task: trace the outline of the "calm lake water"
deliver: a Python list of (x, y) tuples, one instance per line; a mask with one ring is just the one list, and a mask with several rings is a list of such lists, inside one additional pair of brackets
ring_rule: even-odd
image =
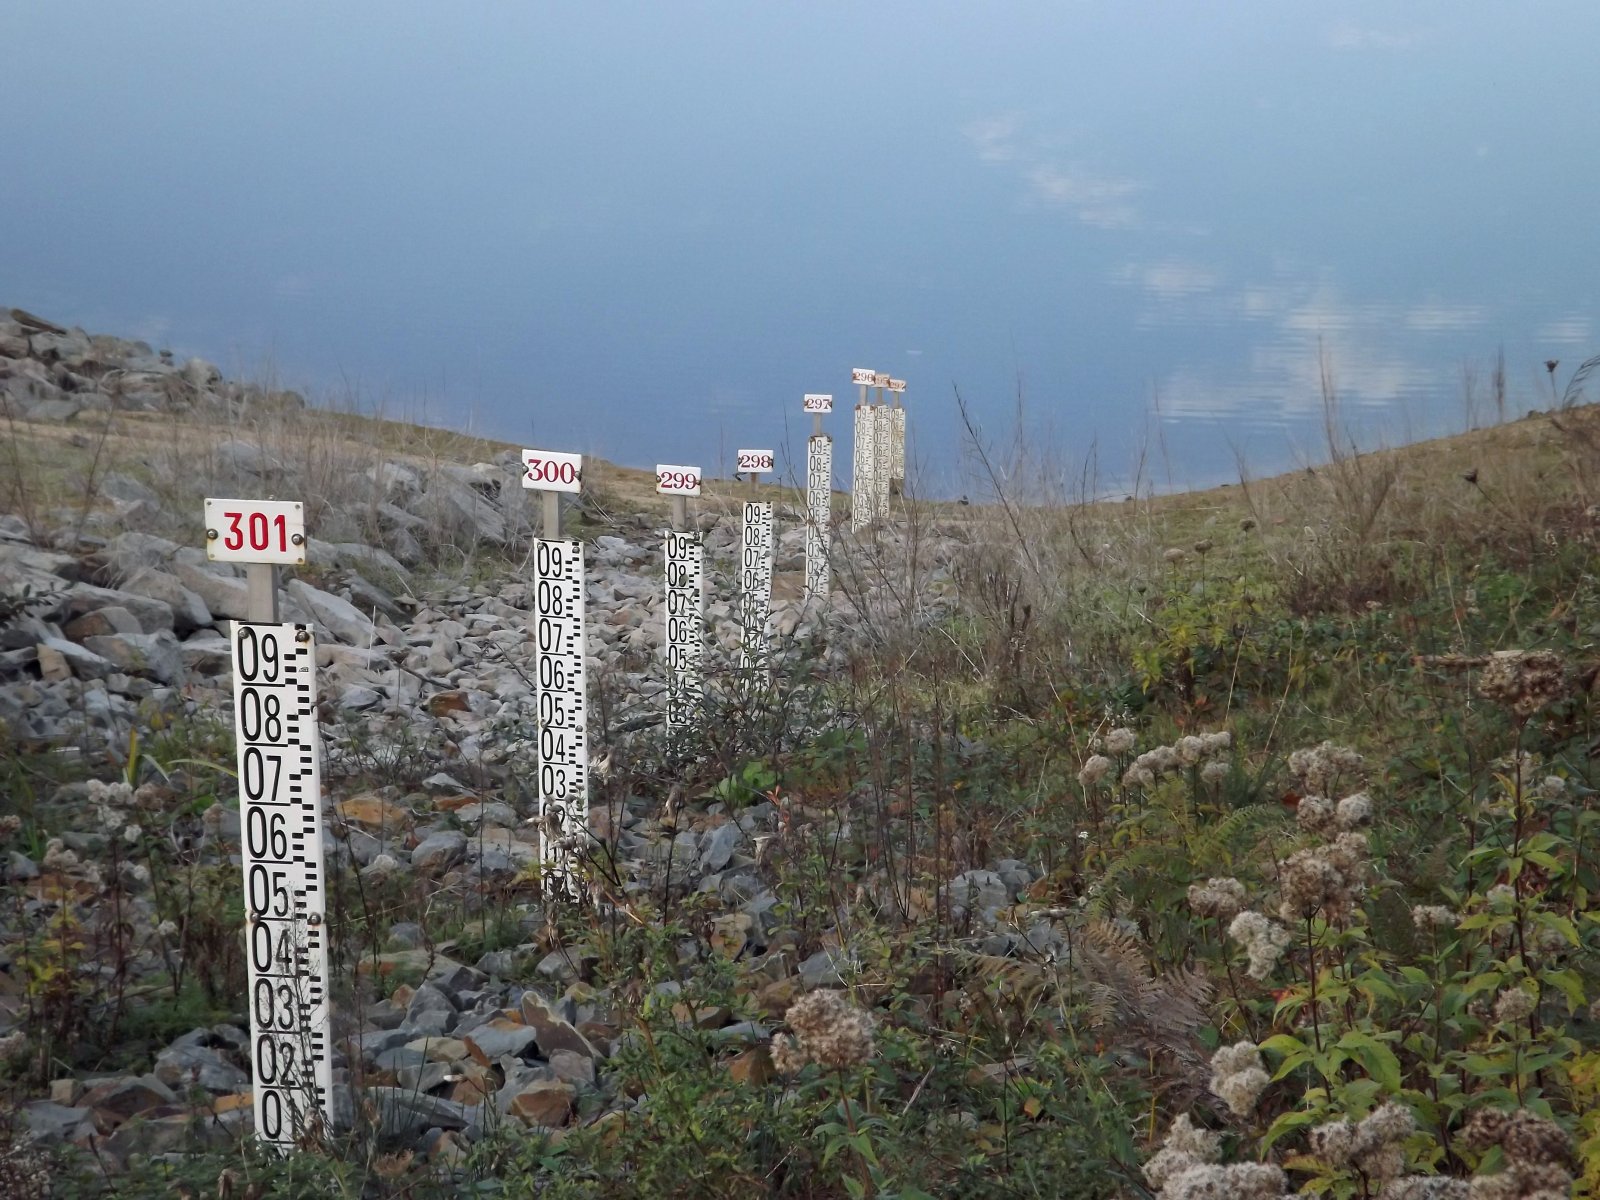
[(1126, 489), (1141, 451), (1157, 487), (1230, 479), (1239, 455), (1262, 474), (1317, 454), (1325, 369), (1357, 437), (1394, 443), (1494, 418), (1494, 365), (1503, 350), (1508, 414), (1551, 403), (1545, 359), (1558, 359), (1557, 386), (1596, 346), (1599, 91), (1592, 78), (1600, 5), (1463, 3), (918, 5), (424, 6), (376, 2), (218, 6), (58, 1), (8, 13), (0, 209), (0, 302), (215, 359), (227, 369), (548, 448), (728, 468), (739, 446), (803, 447), (802, 393), (833, 391), (840, 472), (849, 461), (849, 368), (872, 367), (906, 378), (922, 490), (948, 495), (982, 490), (964, 466), (958, 392), (987, 439), (1006, 444), (1021, 424), (1028, 446), (1073, 477), (1093, 452), (1098, 490)]

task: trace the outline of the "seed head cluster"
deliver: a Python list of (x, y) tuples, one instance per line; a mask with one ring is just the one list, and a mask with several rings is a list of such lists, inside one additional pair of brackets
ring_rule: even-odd
[(1105, 778), (1115, 765), (1113, 759), (1102, 754), (1095, 754), (1085, 761), (1078, 775), (1079, 783), (1085, 787), (1093, 786)]
[(1295, 851), (1284, 863), (1280, 873), (1280, 918), (1287, 922), (1310, 918), (1320, 913), (1330, 922), (1341, 921), (1349, 916), (1355, 901), (1364, 892), (1368, 866), (1368, 844), (1365, 834), (1345, 831), (1329, 845)]
[(1289, 768), (1301, 785), (1301, 790), (1309, 795), (1324, 796), (1338, 794), (1341, 783), (1355, 779), (1363, 769), (1364, 759), (1358, 752), (1326, 740), (1315, 747), (1298, 749), (1289, 758)]
[(1232, 735), (1227, 730), (1199, 735), (1189, 735), (1179, 739), (1175, 744), (1158, 746), (1137, 756), (1123, 773), (1122, 782), (1124, 786), (1150, 788), (1163, 776), (1187, 769), (1210, 764), (1228, 753), (1232, 745)]
[(1496, 1021), (1503, 1024), (1516, 1024), (1525, 1020), (1532, 1014), (1536, 1005), (1534, 994), (1524, 987), (1511, 987), (1500, 993), (1495, 1002), (1494, 1015)]
[(1297, 806), (1297, 821), (1300, 827), (1308, 832), (1330, 837), (1339, 832), (1353, 832), (1371, 824), (1373, 813), (1372, 799), (1364, 792), (1356, 792), (1336, 802), (1320, 796), (1303, 796)]
[(1126, 727), (1116, 727), (1109, 731), (1103, 739), (1103, 747), (1106, 753), (1113, 755), (1125, 754), (1133, 748), (1136, 743), (1136, 735), (1133, 729)]
[(1264, 980), (1277, 964), (1293, 937), (1289, 930), (1254, 910), (1244, 910), (1233, 918), (1228, 931), (1231, 938), (1243, 945), (1249, 959), (1247, 974), (1255, 980)]
[(1266, 1164), (1219, 1165), (1221, 1139), (1215, 1133), (1195, 1128), (1187, 1115), (1180, 1115), (1170, 1127), (1162, 1147), (1142, 1168), (1149, 1186), (1159, 1189), (1160, 1200), (1277, 1200), (1285, 1194), (1287, 1179), (1279, 1168)]
[(1212, 1073), (1209, 1090), (1225, 1102), (1236, 1116), (1246, 1116), (1253, 1111), (1260, 1096), (1270, 1082), (1257, 1046), (1251, 1041), (1242, 1041), (1233, 1045), (1220, 1048), (1211, 1060)]
[(1244, 909), (1246, 896), (1244, 885), (1236, 879), (1229, 877), (1212, 877), (1203, 884), (1192, 884), (1188, 890), (1188, 901), (1191, 908), (1197, 915), (1216, 917), (1221, 920), (1230, 920)]
[(1334, 1121), (1314, 1128), (1310, 1136), (1311, 1154), (1333, 1168), (1355, 1167), (1369, 1180), (1386, 1181), (1397, 1179), (1405, 1167), (1401, 1144), (1415, 1128), (1415, 1120), (1409, 1109), (1391, 1101), (1380, 1107), (1358, 1123), (1347, 1120)]
[(0, 842), (8, 841), (20, 832), (22, 825), (22, 818), (15, 814), (0, 815)]
[(134, 799), (134, 791), (130, 785), (122, 781), (108, 782), (92, 778), (85, 785), (87, 798), (92, 804), (105, 805), (128, 806)]
[(1411, 910), (1412, 923), (1419, 929), (1436, 929), (1454, 928), (1462, 918), (1459, 913), (1445, 906), (1433, 905), (1415, 905)]
[(790, 1006), (785, 1017), (793, 1032), (793, 1038), (780, 1034), (774, 1037), (771, 1052), (774, 1065), (783, 1074), (794, 1074), (810, 1061), (827, 1068), (853, 1068), (866, 1062), (874, 1049), (874, 1029), (870, 1015), (853, 1005), (838, 990), (822, 989), (807, 994)]
[(1569, 691), (1564, 660), (1555, 652), (1509, 650), (1492, 654), (1478, 678), (1477, 689), (1480, 695), (1505, 707), (1520, 719), (1525, 720), (1543, 708), (1561, 699)]
[(1466, 1144), (1482, 1151), (1498, 1145), (1507, 1164), (1502, 1172), (1472, 1179), (1470, 1200), (1567, 1200), (1573, 1184), (1571, 1142), (1566, 1133), (1553, 1121), (1524, 1109), (1511, 1112), (1484, 1109), (1474, 1114), (1463, 1131)]

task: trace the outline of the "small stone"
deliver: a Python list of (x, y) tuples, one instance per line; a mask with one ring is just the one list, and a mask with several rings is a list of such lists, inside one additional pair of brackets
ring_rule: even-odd
[(503, 1018), (497, 1018), (469, 1032), (465, 1039), (466, 1045), (473, 1058), (484, 1066), (491, 1066), (504, 1056), (520, 1056), (540, 1039), (538, 1031), (530, 1025)]
[(576, 1091), (572, 1084), (559, 1079), (535, 1081), (512, 1099), (509, 1109), (510, 1115), (516, 1116), (527, 1124), (554, 1128), (564, 1126), (570, 1118)]
[(757, 1086), (765, 1084), (774, 1077), (775, 1071), (768, 1048), (764, 1046), (756, 1046), (742, 1052), (728, 1063), (729, 1074), (736, 1083)]
[(420, 871), (431, 874), (441, 874), (461, 859), (465, 852), (468, 840), (463, 832), (451, 830), (445, 830), (427, 837), (413, 849), (411, 859), (412, 866)]

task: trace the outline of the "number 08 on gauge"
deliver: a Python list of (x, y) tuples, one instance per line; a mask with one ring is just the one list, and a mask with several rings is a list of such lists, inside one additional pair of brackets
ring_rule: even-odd
[(207, 498), (205, 502), (206, 539), (207, 556), (211, 561), (304, 565), (306, 549), (303, 504), (291, 502)]

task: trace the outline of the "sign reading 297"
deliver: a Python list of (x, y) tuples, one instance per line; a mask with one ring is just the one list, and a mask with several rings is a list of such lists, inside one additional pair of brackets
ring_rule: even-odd
[(212, 561), (304, 565), (306, 550), (303, 504), (296, 502), (206, 498), (205, 503), (206, 545), (208, 558)]

